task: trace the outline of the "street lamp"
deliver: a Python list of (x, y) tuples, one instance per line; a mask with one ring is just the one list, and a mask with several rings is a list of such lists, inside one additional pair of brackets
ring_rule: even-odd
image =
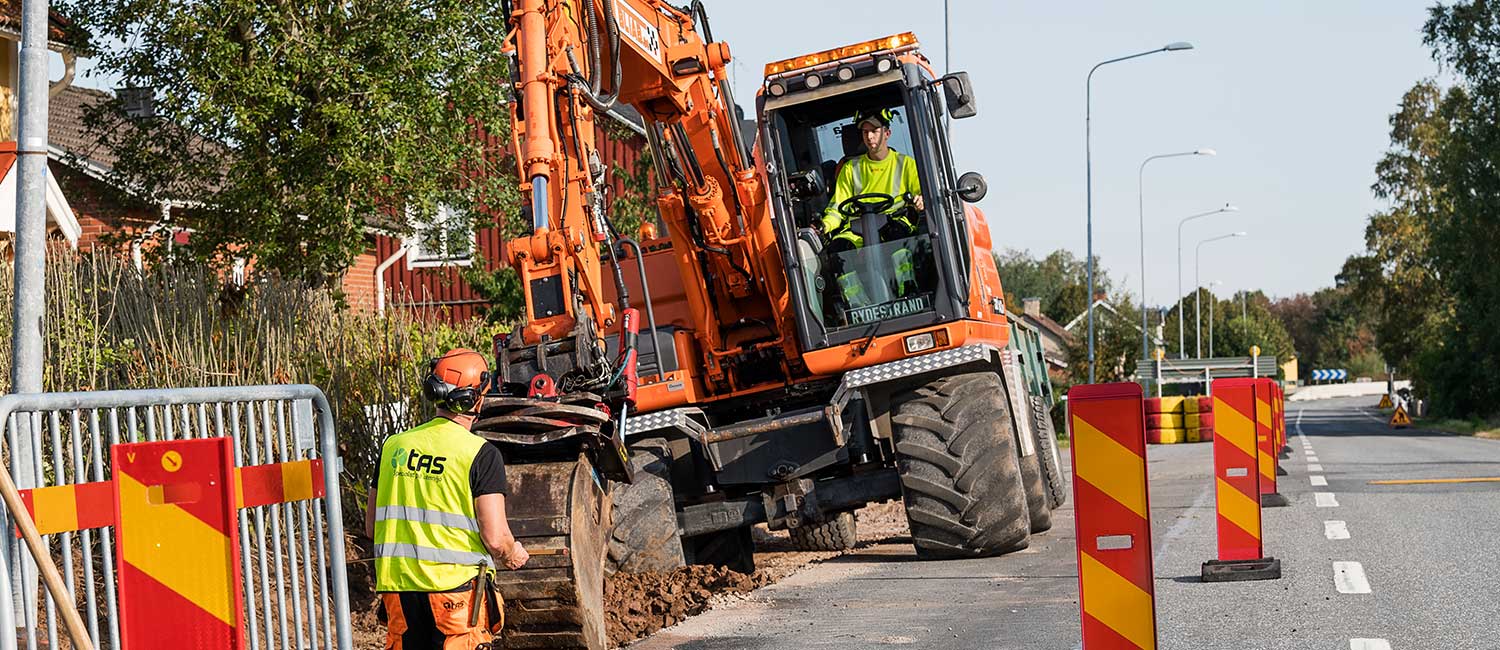
[(1206, 239), (1199, 242), (1195, 250), (1195, 344), (1197, 352), (1196, 358), (1202, 359), (1201, 334), (1202, 330), (1201, 319), (1201, 296), (1199, 278), (1199, 263), (1201, 259), (1201, 249), (1204, 244), (1225, 239), (1248, 236), (1246, 232), (1240, 231)]
[(1177, 231), (1177, 263), (1179, 328), (1179, 358), (1185, 358), (1185, 345), (1183, 307), (1182, 301), (1184, 295), (1182, 291), (1182, 228), (1188, 221), (1225, 212), (1238, 212), (1238, 207), (1229, 204), (1219, 209), (1192, 215), (1181, 219)]
[(1093, 74), (1102, 66), (1162, 52), (1182, 51), (1192, 49), (1193, 45), (1187, 42), (1172, 42), (1160, 48), (1103, 61), (1094, 65), (1090, 70), (1086, 79), (1086, 210), (1087, 248), (1086, 252), (1088, 293), (1087, 300), (1089, 382), (1093, 383), (1095, 379), (1095, 345), (1093, 308), (1094, 302), (1094, 257), (1092, 251), (1092, 183), (1091, 160), (1091, 82)]
[(1209, 148), (1201, 148), (1193, 151), (1155, 155), (1148, 157), (1141, 163), (1138, 173), (1138, 205), (1140, 233), (1140, 256), (1142, 333), (1142, 359), (1149, 358), (1148, 325), (1147, 317), (1146, 282), (1145, 272), (1146, 266), (1144, 227), (1143, 186), (1143, 175), (1147, 164), (1154, 160), (1185, 156), (1216, 156), (1216, 151)]
[(1213, 330), (1215, 319), (1214, 313), (1215, 309), (1216, 297), (1213, 293), (1213, 287), (1224, 284), (1222, 281), (1215, 281), (1209, 282), (1208, 287), (1210, 298), (1210, 313), (1209, 336), (1208, 338), (1211, 357), (1214, 353), (1214, 343)]

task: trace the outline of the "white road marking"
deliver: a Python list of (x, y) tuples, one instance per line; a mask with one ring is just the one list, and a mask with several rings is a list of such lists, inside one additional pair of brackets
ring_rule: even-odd
[(1307, 469), (1310, 472), (1320, 472), (1324, 471), (1322, 466), (1320, 464), (1310, 463)]
[(1388, 641), (1384, 639), (1375, 639), (1357, 638), (1350, 640), (1350, 650), (1392, 650), (1392, 647)]
[(1341, 520), (1329, 520), (1324, 522), (1325, 530), (1325, 537), (1330, 540), (1350, 539), (1350, 535), (1347, 528), (1346, 522)]
[(1320, 475), (1316, 475), (1310, 477), (1311, 486), (1316, 487), (1325, 487), (1328, 485), (1327, 481), (1325, 477)]
[(1320, 462), (1317, 456), (1309, 456), (1304, 460), (1311, 464), (1315, 464)]
[(1317, 492), (1315, 495), (1315, 502), (1317, 507), (1338, 507), (1339, 505), (1334, 494), (1329, 492)]
[(1340, 593), (1349, 594), (1368, 594), (1372, 592), (1360, 562), (1336, 561), (1333, 565), (1335, 586)]

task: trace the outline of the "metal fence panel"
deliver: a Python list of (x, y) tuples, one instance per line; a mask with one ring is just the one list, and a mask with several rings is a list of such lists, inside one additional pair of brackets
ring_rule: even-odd
[[(352, 650), (339, 476), (341, 470), (331, 409), (322, 391), (311, 385), (263, 386), (28, 394), (0, 396), (0, 420), (5, 456), (14, 475), (33, 478), (21, 488), (59, 486), (111, 480), (110, 446), (117, 443), (213, 437), (231, 438), (236, 467), (317, 459), (323, 460), (324, 497), (241, 509), (238, 516), (245, 610), (242, 619), (251, 650)], [(112, 526), (43, 536), (82, 614), (97, 649), (121, 650)], [(38, 585), (30, 558), (11, 533), (0, 535), (0, 604), (0, 650), (58, 648), (56, 603)], [(13, 532), (13, 519), (0, 503), (0, 517)], [(3, 632), (25, 627), (23, 638)]]

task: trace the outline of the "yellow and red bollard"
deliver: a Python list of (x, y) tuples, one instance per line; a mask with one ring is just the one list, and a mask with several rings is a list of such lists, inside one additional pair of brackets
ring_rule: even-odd
[[(1269, 406), (1262, 397), (1263, 384), (1257, 379), (1223, 379), (1214, 381), (1212, 386), (1216, 431), (1214, 443), (1215, 485), (1217, 518), (1218, 558), (1202, 564), (1201, 578), (1206, 582), (1277, 579), (1282, 575), (1279, 560), (1265, 556), (1262, 541), (1262, 519), (1261, 506), (1264, 489), (1261, 482), (1267, 476), (1262, 466), (1270, 444), (1269, 425), (1263, 433), (1259, 414), (1262, 405)], [(1274, 482), (1274, 468), (1270, 476)]]
[(1074, 386), (1068, 393), (1068, 427), (1072, 442), (1073, 477), (1083, 649), (1088, 650), (1153, 650), (1156, 646), (1156, 634), (1152, 552), (1147, 481), (1145, 408), (1139, 383), (1115, 383)]

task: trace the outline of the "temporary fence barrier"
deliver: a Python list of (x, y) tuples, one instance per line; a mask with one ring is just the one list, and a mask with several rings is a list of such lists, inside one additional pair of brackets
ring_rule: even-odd
[[(252, 650), (352, 649), (339, 475), (341, 467), (331, 409), (322, 391), (310, 385), (263, 386), (24, 394), (0, 397), (0, 421), (11, 470), (77, 602), (62, 604), (82, 610), (94, 647), (121, 650), (167, 647), (165, 636), (130, 632), (131, 610), (149, 616), (154, 608), (186, 603), (232, 628), (239, 645)], [(0, 601), (0, 630), (24, 629), (23, 639), (0, 632), (0, 650), (58, 648), (57, 602), (36, 587), (36, 567), (10, 535), (0, 535)], [(184, 553), (189, 543), (207, 543), (227, 550), (238, 564), (215, 586), (196, 556)], [(142, 527), (133, 518), (143, 502), (179, 524), (178, 537), (151, 530), (160, 523), (148, 517)], [(203, 469), (202, 453), (221, 453), (226, 463), (216, 474), (209, 468), (195, 481), (161, 478), (181, 470), (183, 477)], [(204, 480), (222, 495), (237, 495), (215, 527), (211, 511), (216, 495), (203, 489)], [(203, 452), (199, 441), (217, 439), (218, 452)], [(134, 461), (120, 453), (143, 454)], [(172, 493), (190, 483), (189, 493)]]

